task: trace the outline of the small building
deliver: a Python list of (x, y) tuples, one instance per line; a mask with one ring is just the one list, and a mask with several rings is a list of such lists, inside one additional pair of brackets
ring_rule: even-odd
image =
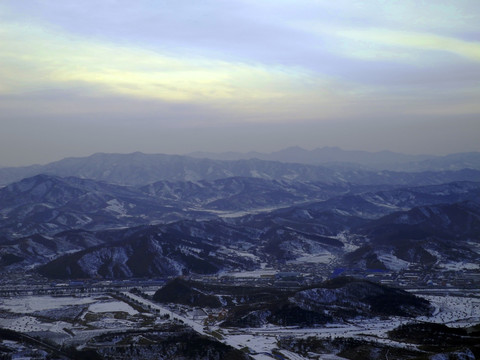
[(200, 308), (197, 308), (192, 311), (191, 315), (194, 321), (199, 320), (201, 320), (207, 317), (208, 315), (204, 310)]

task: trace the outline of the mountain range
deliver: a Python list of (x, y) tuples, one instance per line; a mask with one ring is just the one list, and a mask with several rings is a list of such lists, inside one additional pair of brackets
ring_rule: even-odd
[[(0, 168), (0, 184), (5, 185), (29, 177), (40, 174), (56, 175), (63, 177), (72, 176), (87, 179), (99, 180), (120, 185), (146, 185), (160, 180), (173, 181), (188, 181), (215, 180), (230, 177), (250, 177), (275, 180), (317, 181), (325, 183), (349, 182), (355, 184), (373, 185), (386, 184), (400, 184), (405, 185), (441, 183), (460, 180), (480, 181), (480, 156), (476, 154), (454, 155), (456, 166), (446, 166), (447, 170), (443, 169), (428, 170), (425, 166), (422, 171), (398, 171), (365, 169), (361, 166), (328, 166), (255, 159), (229, 160), (217, 160), (176, 155), (152, 154), (137, 153), (127, 154), (110, 154), (98, 153), (84, 158), (68, 158), (45, 165), (36, 165), (24, 167)], [(466, 158), (473, 160), (467, 162)]]
[(270, 153), (250, 152), (246, 153), (230, 152), (221, 153), (203, 152), (197, 152), (189, 153), (188, 156), (199, 158), (204, 158), (220, 160), (228, 160), (255, 159), (316, 165), (332, 165), (375, 170), (410, 171), (433, 171), (456, 170), (467, 168), (480, 169), (480, 153), (476, 152), (462, 153), (452, 154), (444, 156), (424, 155), (412, 155), (397, 153), (389, 151), (372, 152), (351, 150), (344, 150), (337, 147), (330, 147), (316, 148), (312, 150), (307, 150), (297, 146)]
[[(480, 170), (474, 167), (478, 154), (458, 154), (445, 157), (412, 156), (389, 153), (346, 152), (336, 148), (319, 149), (311, 152), (295, 147), (275, 154), (285, 162), (262, 159), (218, 160), (175, 155), (147, 154), (96, 154), (83, 158), (70, 158), (42, 166), (0, 169), (0, 179), (4, 186), (0, 188), (0, 270), (5, 271), (22, 271), (30, 269), (52, 278), (119, 278), (169, 276), (192, 274), (219, 274), (230, 271), (250, 271), (265, 267), (329, 272), (337, 268), (389, 271), (399, 272), (412, 266), (429, 267), (433, 269), (457, 269), (478, 268), (480, 230)], [(440, 168), (451, 160), (456, 165), (440, 171), (407, 171), (371, 170), (384, 161), (406, 165), (438, 162)], [(324, 165), (287, 162), (306, 158), (326, 159), (327, 155), (335, 164)]]
[(310, 182), (280, 181), (238, 177), (198, 182), (158, 182), (145, 186), (121, 186), (93, 180), (45, 175), (38, 175), (0, 188), (0, 227), (2, 235), (0, 246), (0, 266), (4, 269), (26, 268), (41, 265), (40, 270), (45, 276), (66, 278), (93, 277), (119, 278), (214, 273), (236, 269), (251, 270), (263, 263), (275, 267), (281, 264), (304, 264), (326, 263), (337, 266), (398, 270), (412, 264), (426, 264), (455, 262), (474, 263), (478, 255), (476, 248), (479, 239), (480, 197), (480, 182), (455, 182), (437, 185), (400, 187), (396, 186), (359, 186), (345, 183), (333, 184)]

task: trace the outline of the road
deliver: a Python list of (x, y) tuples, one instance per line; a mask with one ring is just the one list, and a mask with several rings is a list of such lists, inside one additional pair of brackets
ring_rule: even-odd
[[(186, 317), (173, 312), (160, 304), (154, 302), (132, 293), (124, 292), (123, 295), (142, 304), (147, 308), (158, 310), (154, 313), (161, 316), (162, 315), (168, 314), (171, 319), (179, 321), (187, 325), (200, 334), (205, 336), (212, 337), (212, 332), (218, 332), (223, 336), (223, 340), (214, 339), (237, 349), (249, 348), (251, 351), (250, 356), (256, 360), (269, 360), (274, 359), (278, 360), (280, 358), (271, 353), (272, 349), (276, 348), (277, 336), (273, 332), (260, 337), (256, 334), (239, 333), (238, 330), (232, 331), (214, 326), (209, 327), (208, 332), (204, 326)], [(288, 352), (288, 359), (293, 360), (308, 360), (306, 358), (294, 353)]]

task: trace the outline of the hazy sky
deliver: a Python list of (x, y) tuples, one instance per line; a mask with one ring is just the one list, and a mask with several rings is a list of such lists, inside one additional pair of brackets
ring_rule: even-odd
[(440, 154), (480, 150), (480, 0), (474, 0), (228, 0), (81, 0), (1, 0), (0, 5), (0, 165), (21, 165), (47, 162), (69, 156), (83, 156), (98, 152), (186, 153), (192, 151), (274, 151), (288, 146), (299, 145), (308, 149), (327, 146), (376, 151), (387, 149), (400, 152)]

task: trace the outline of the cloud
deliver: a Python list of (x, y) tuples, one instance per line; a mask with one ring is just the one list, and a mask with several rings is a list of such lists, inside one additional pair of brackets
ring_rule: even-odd
[(455, 38), (426, 33), (411, 32), (405, 31), (396, 31), (376, 28), (378, 29), (340, 29), (334, 32), (335, 35), (344, 39), (351, 40), (344, 51), (349, 50), (349, 54), (363, 58), (377, 60), (384, 58), (401, 60), (407, 58), (418, 62), (422, 55), (411, 51), (426, 51), (445, 52), (453, 54), (476, 62), (480, 62), (480, 42), (468, 41)]
[[(226, 2), (207, 0), (199, 2), (166, 0), (108, 1), (5, 0), (0, 3), (0, 121), (17, 130), (14, 136), (0, 134), (13, 147), (28, 124), (46, 128), (41, 133), (47, 138), (61, 128), (65, 135), (73, 124), (82, 130), (85, 139), (100, 126), (105, 137), (115, 126), (118, 148), (138, 129), (137, 144), (131, 144), (132, 151), (146, 137), (151, 138), (152, 150), (156, 144), (154, 134), (163, 129), (189, 130), (191, 144), (201, 129), (216, 135), (215, 128), (246, 126), (237, 144), (249, 138), (248, 133), (262, 126), (257, 145), (279, 127), (278, 140), (268, 140), (274, 150), (274, 143), (303, 144), (299, 141), (287, 141), (297, 125), (303, 128), (296, 138), (334, 142), (335, 136), (329, 137), (328, 130), (336, 127), (373, 141), (381, 126), (385, 127), (383, 144), (388, 144), (397, 131), (386, 130), (402, 128), (404, 120), (441, 119), (437, 123), (445, 127), (448, 119), (480, 115), (479, 30), (480, 3), (476, 0), (401, 1), (301, 0), (237, 0)], [(235, 140), (238, 133), (231, 131), (224, 148)], [(164, 135), (163, 142), (178, 142), (179, 134), (175, 141)], [(204, 136), (210, 146), (216, 136)]]
[(0, 91), (4, 93), (15, 93), (66, 86), (70, 84), (83, 83), (102, 88), (105, 92), (144, 98), (152, 98), (171, 101), (208, 102), (219, 102), (236, 103), (269, 101), (291, 97), (300, 97), (305, 92), (323, 87), (326, 94), (329, 83), (318, 75), (297, 67), (275, 66), (266, 66), (260, 63), (231, 62), (203, 57), (187, 57), (180, 55), (164, 54), (151, 50), (89, 40), (32, 26), (28, 27), (16, 24), (2, 24), (0, 35), (2, 51), (0, 58), (1, 66), (0, 75), (2, 80)]

